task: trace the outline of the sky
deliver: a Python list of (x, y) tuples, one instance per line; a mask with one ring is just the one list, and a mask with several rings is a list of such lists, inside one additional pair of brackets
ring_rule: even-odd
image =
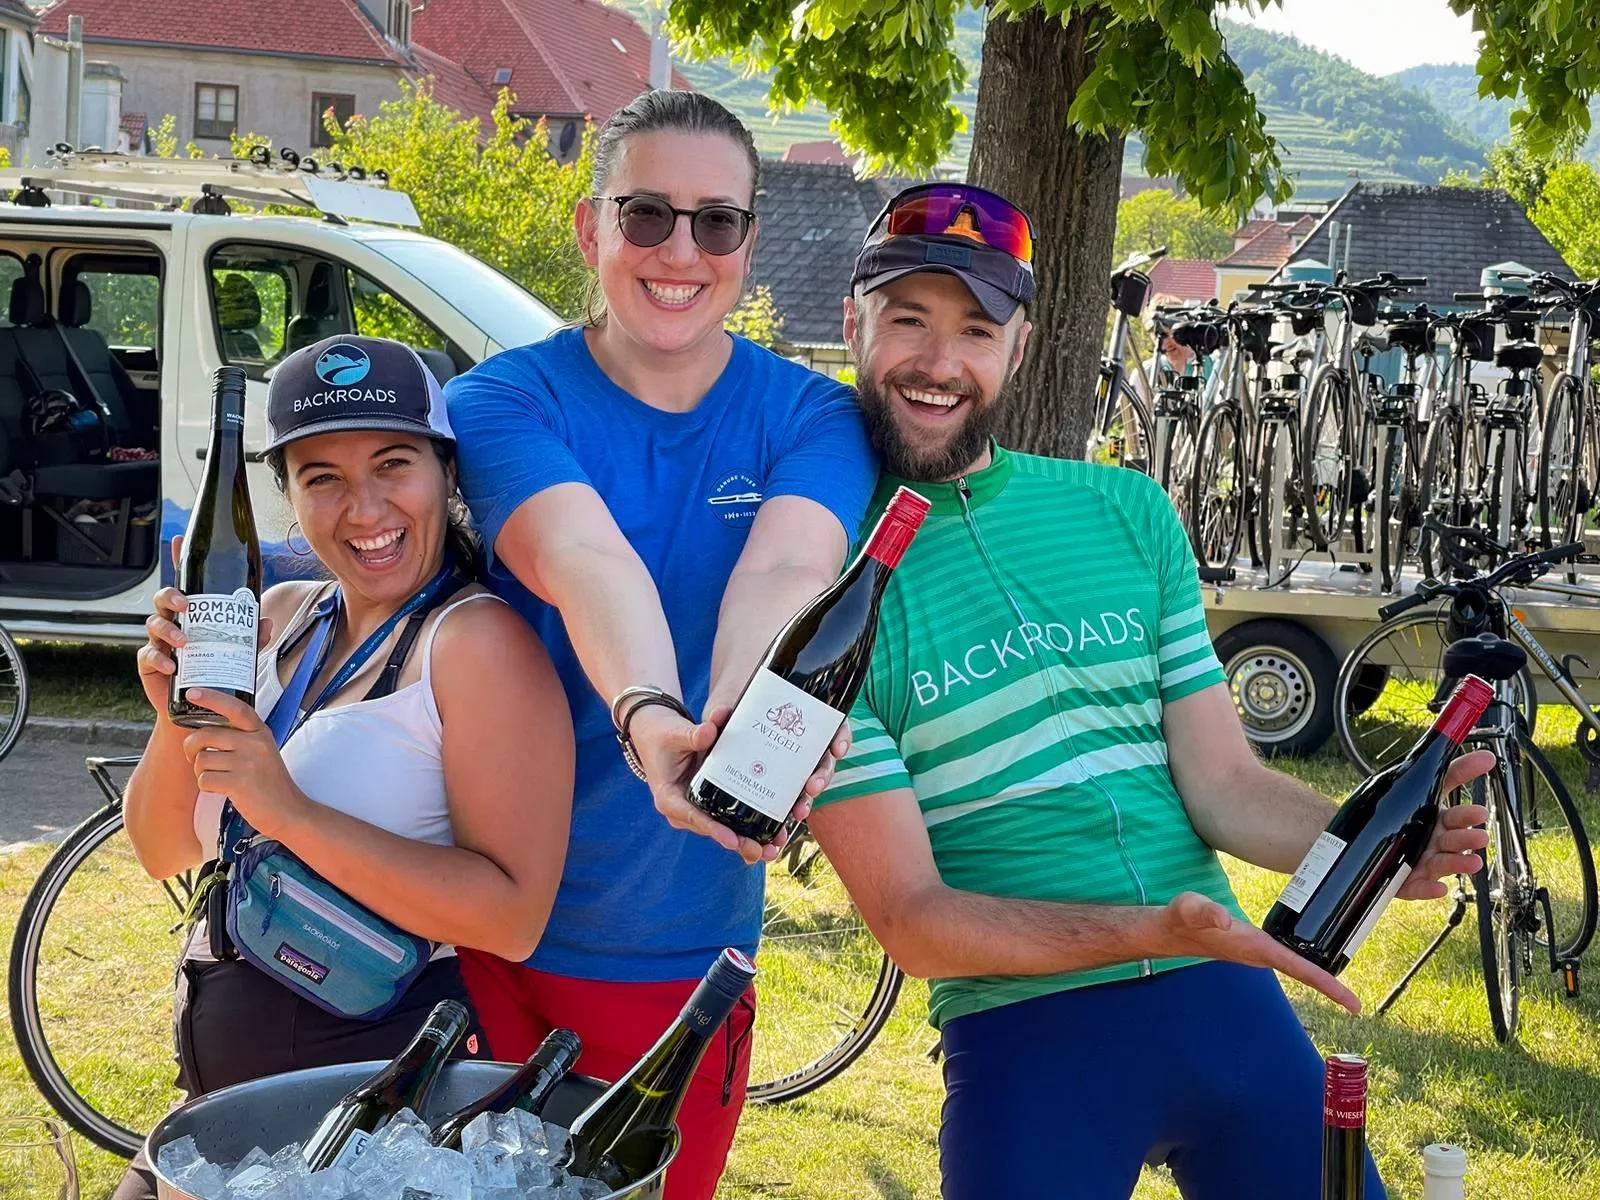
[(1443, 0), (1283, 0), (1281, 6), (1272, 6), (1263, 13), (1250, 13), (1236, 7), (1228, 11), (1228, 17), (1274, 31), (1290, 34), (1309, 46), (1340, 56), (1369, 73), (1383, 75), (1425, 63), (1471, 63), (1476, 61), (1476, 37), (1469, 17), (1457, 17)]

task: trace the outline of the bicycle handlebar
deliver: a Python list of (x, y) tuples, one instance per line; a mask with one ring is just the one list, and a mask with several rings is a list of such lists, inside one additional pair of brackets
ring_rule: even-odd
[[(1516, 555), (1488, 574), (1458, 583), (1429, 579), (1420, 581), (1412, 594), (1378, 609), (1380, 621), (1388, 621), (1441, 595), (1457, 595), (1465, 585), (1490, 590), (1514, 578), (1527, 575), (1521, 582), (1527, 583), (1544, 573), (1542, 569), (1559, 562), (1573, 560), (1584, 548), (1584, 542), (1574, 542), (1534, 552)], [(1458, 536), (1489, 548), (1504, 549), (1482, 532), (1472, 527), (1452, 526), (1430, 519), (1423, 526), (1438, 533)]]

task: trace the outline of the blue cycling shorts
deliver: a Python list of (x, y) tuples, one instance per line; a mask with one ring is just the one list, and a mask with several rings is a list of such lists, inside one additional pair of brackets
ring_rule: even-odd
[[(1320, 1194), (1323, 1064), (1271, 970), (1210, 961), (1143, 978), (1059, 992), (951, 1019), (942, 1027), (946, 1092), (940, 1135), (944, 1200), (1021, 1200), (1033, 1196), (1064, 1200), (1127, 1200), (1145, 1163), (1168, 1165), (1186, 1200), (1312, 1200)], [(1368, 1153), (1366, 1200), (1385, 1200), (1386, 1193)]]

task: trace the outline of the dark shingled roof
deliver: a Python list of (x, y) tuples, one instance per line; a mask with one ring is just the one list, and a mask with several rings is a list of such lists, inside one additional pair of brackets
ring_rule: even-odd
[(847, 293), (855, 256), (871, 222), (899, 184), (881, 179), (857, 179), (848, 166), (766, 160), (762, 162), (761, 186), (756, 205), (761, 220), (751, 280), (752, 285), (765, 285), (771, 290), (777, 311), (784, 317), (781, 341), (802, 346), (842, 346), (841, 300)]
[(1350, 277), (1369, 278), (1384, 270), (1428, 277), (1428, 287), (1407, 294), (1406, 299), (1450, 305), (1454, 293), (1479, 291), (1482, 268), (1507, 261), (1518, 262), (1534, 271), (1549, 271), (1572, 277), (1572, 269), (1510, 196), (1499, 189), (1358, 183), (1332, 207), (1292, 256), (1289, 263), (1311, 259), (1328, 263), (1330, 222), (1339, 222), (1338, 266), (1344, 267), (1348, 237)]

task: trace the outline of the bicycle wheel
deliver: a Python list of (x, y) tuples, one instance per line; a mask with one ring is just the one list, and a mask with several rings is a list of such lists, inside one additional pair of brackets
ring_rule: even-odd
[[(1460, 443), (1461, 433), (1458, 414), (1452, 409), (1444, 408), (1437, 412), (1430, 422), (1423, 450), (1418, 504), (1419, 516), (1438, 515), (1448, 524), (1459, 524), (1462, 484), (1460, 476)], [(1426, 575), (1436, 576), (1444, 564), (1431, 531), (1423, 529), (1418, 536), (1418, 556)]]
[(1224, 567), (1233, 565), (1242, 537), (1246, 514), (1247, 469), (1239, 409), (1229, 402), (1210, 409), (1201, 425), (1190, 486), (1189, 531), (1197, 557), (1207, 566)]
[[(1375, 628), (1346, 657), (1335, 682), (1332, 700), (1335, 731), (1346, 757), (1363, 775), (1370, 775), (1400, 759), (1437, 717), (1442, 655), (1448, 640), (1449, 601), (1436, 606), (1415, 609)], [(1519, 709), (1530, 729), (1537, 716), (1537, 696), (1531, 675), (1526, 669), (1512, 682)]]
[(1325, 365), (1314, 378), (1310, 390), (1300, 467), (1300, 480), (1306, 509), (1307, 529), (1316, 548), (1322, 550), (1337, 546), (1343, 528), (1345, 512), (1350, 500), (1352, 453), (1347, 384), (1342, 374), (1331, 365)]
[(1595, 861), (1581, 815), (1567, 787), (1543, 752), (1526, 736), (1519, 736), (1521, 767), (1521, 811), (1527, 859), (1536, 885), (1548, 890), (1553, 928), (1535, 941), (1554, 943), (1557, 959), (1577, 958), (1587, 949), (1594, 935), (1597, 918), (1597, 886)]
[(1539, 522), (1544, 547), (1577, 541), (1587, 524), (1586, 516), (1594, 503), (1594, 489), (1600, 466), (1597, 462), (1596, 436), (1589, 413), (1584, 411), (1583, 389), (1575, 377), (1562, 372), (1550, 389), (1538, 468)]
[(1157, 478), (1172, 502), (1183, 524), (1187, 528), (1190, 496), (1190, 478), (1193, 472), (1195, 452), (1194, 426), (1190, 417), (1170, 421), (1166, 439), (1161, 452)]
[(1152, 446), (1152, 421), (1142, 400), (1126, 380), (1119, 381), (1115, 402), (1104, 409), (1096, 429), (1091, 435), (1086, 457), (1088, 461), (1124, 466), (1150, 474), (1154, 469)]
[(6, 631), (0, 627), (0, 759), (4, 759), (19, 737), (27, 717), (29, 696), (26, 668), (19, 649)]
[(1497, 1041), (1505, 1043), (1515, 1037), (1519, 1014), (1521, 970), (1529, 949), (1521, 910), (1523, 899), (1522, 867), (1511, 822), (1515, 819), (1505, 793), (1505, 783), (1500, 769), (1471, 783), (1473, 802), (1489, 807), (1489, 845), (1483, 852), (1484, 866), (1472, 875), (1480, 945), (1491, 1024)]
[(1287, 428), (1276, 421), (1267, 421), (1261, 424), (1255, 488), (1254, 529), (1255, 550), (1263, 571), (1270, 574), (1280, 542), (1283, 511), (1274, 501), (1278, 481), (1277, 476), (1280, 433), (1287, 436)]
[(76, 828), (56, 849), (26, 898), (13, 936), (8, 974), (8, 999), (12, 1030), (25, 1067), (46, 1100), (74, 1129), (97, 1146), (130, 1158), (151, 1126), (181, 1095), (173, 1086), (171, 1018), (179, 940), (172, 928), (180, 915), (172, 898), (145, 876), (124, 833), (121, 807), (107, 807)]
[(1404, 429), (1397, 425), (1378, 425), (1376, 429), (1376, 457), (1373, 510), (1382, 590), (1393, 593), (1399, 581), (1404, 553), (1404, 534), (1402, 512), (1404, 483)]
[(752, 1047), (749, 1098), (761, 1103), (780, 1103), (809, 1093), (842, 1073), (864, 1052), (888, 1021), (905, 978), (868, 931), (824, 854), (802, 828), (778, 862), (769, 867), (760, 959), (764, 987)]

